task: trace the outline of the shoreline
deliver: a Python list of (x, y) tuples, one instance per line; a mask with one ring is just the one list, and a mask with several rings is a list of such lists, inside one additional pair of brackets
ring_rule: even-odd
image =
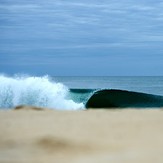
[(162, 131), (163, 123), (163, 112), (162, 108), (154, 109), (114, 109), (116, 110), (108, 109), (109, 110), (103, 109), (95, 110), (91, 109), (87, 110), (69, 111), (63, 111), (39, 108), (23, 107), (16, 110), (0, 110), (0, 162), (13, 163), (19, 162), (28, 163), (28, 162), (33, 163), (37, 162), (42, 163), (46, 162), (51, 163), (55, 162), (60, 163), (87, 163), (111, 162), (118, 163), (139, 162), (143, 163), (146, 162), (150, 163), (157, 162), (163, 162), (162, 154), (163, 150), (163, 129)]

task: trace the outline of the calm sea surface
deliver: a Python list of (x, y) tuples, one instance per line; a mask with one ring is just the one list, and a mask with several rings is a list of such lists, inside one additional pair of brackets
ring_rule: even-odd
[(60, 77), (56, 76), (58, 77), (53, 77), (53, 80), (57, 82), (60, 82), (67, 86), (69, 88), (91, 89), (119, 89), (124, 90), (137, 91), (141, 92), (154, 94), (163, 95), (163, 76), (150, 76), (142, 77), (144, 76), (138, 77), (100, 77)]

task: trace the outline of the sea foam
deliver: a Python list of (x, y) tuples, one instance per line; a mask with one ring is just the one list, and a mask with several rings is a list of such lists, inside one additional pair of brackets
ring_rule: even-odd
[(47, 76), (41, 77), (21, 76), (8, 77), (4, 75), (0, 75), (0, 108), (12, 108), (18, 105), (28, 105), (58, 109), (65, 110), (74, 110), (83, 109), (84, 107), (83, 103), (78, 103), (74, 102), (71, 98), (70, 100), (68, 94), (69, 93), (69, 89), (64, 85), (61, 83), (57, 83), (53, 81)]

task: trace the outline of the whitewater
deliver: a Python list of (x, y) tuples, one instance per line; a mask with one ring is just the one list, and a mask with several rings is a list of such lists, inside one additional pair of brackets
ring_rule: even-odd
[(0, 75), (0, 108), (11, 108), (15, 107), (19, 105), (28, 105), (42, 107), (47, 107), (52, 109), (71, 110), (77, 110), (84, 109), (84, 104), (75, 102), (71, 99), (69, 95), (69, 91), (68, 87), (67, 87), (61, 83), (56, 82), (52, 81), (50, 77), (48, 76), (39, 77), (29, 76), (22, 76), (16, 75), (12, 77), (7, 76), (3, 75)]

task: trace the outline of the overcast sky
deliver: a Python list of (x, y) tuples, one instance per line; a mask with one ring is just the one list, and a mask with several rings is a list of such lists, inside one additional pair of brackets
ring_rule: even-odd
[(112, 76), (116, 75), (163, 75), (163, 0), (75, 0), (4, 0), (0, 0), (0, 73), (5, 73), (9, 74), (22, 73), (40, 75), (66, 75), (75, 76), (91, 75), (95, 76), (102, 75)]

